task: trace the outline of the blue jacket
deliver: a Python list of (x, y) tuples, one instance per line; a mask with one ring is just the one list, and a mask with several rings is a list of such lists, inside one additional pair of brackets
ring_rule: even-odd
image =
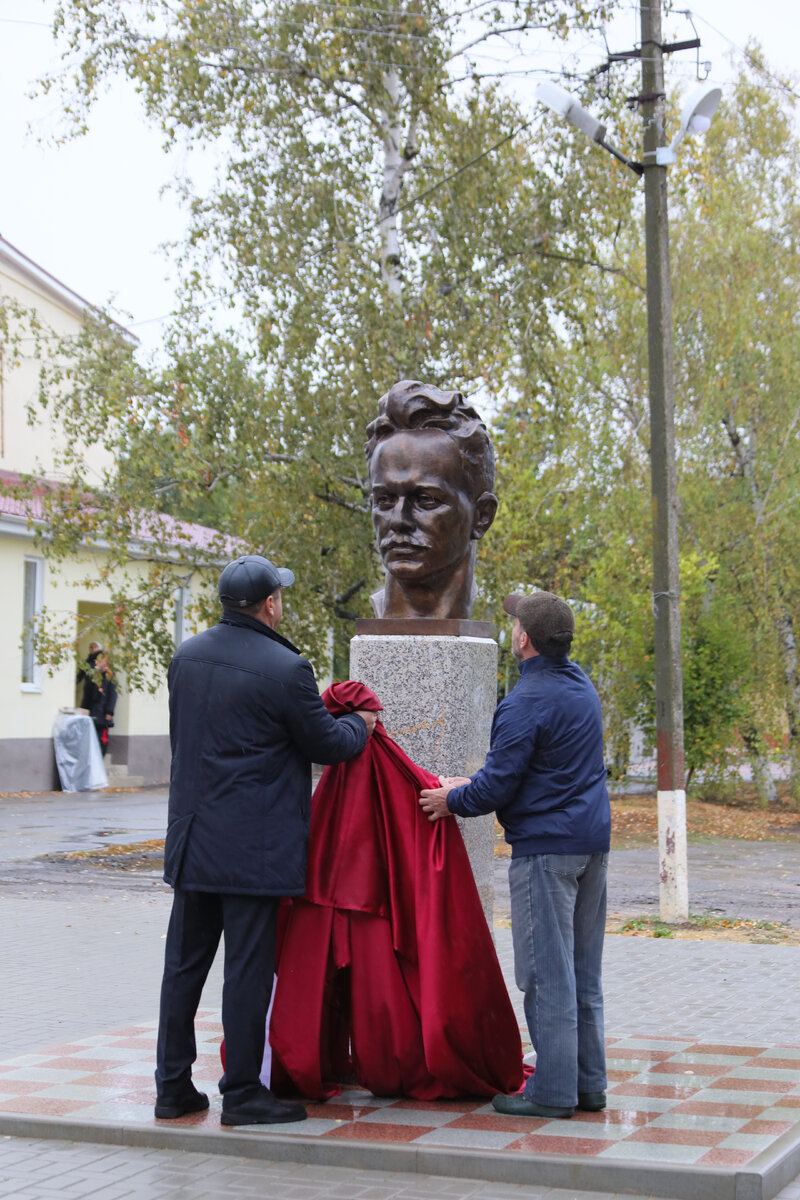
[(539, 655), (520, 662), (521, 679), (513, 690), (497, 707), (493, 720), (490, 749), (484, 767), (473, 776), (471, 782), (449, 792), (448, 806), (453, 813), (468, 817), (495, 811), (512, 849), (512, 857), (546, 853), (575, 854), (606, 852), (610, 845), (610, 810), (603, 753), (603, 736), (600, 703), (595, 687), (580, 668), (566, 657), (557, 659)]
[(329, 714), (320, 697), (311, 666), (285, 638), (249, 615), (225, 612), (219, 624), (180, 645), (169, 667), (170, 727), (172, 754), (168, 826), (164, 858), (166, 882), (185, 890), (280, 896), (298, 895), (304, 892), (311, 790), (311, 762), (339, 763), (361, 752), (366, 742), (366, 724), (354, 713), (336, 719)]

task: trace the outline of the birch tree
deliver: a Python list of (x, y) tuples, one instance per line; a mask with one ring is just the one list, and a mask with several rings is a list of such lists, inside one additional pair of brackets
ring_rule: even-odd
[[(149, 368), (132, 354), (110, 390), (103, 382), (103, 346), (81, 346), (89, 387), (50, 388), (51, 403), (107, 414), (112, 394), (127, 438), (121, 449), (127, 499), (205, 518), (297, 571), (287, 627), (303, 646), (321, 653), (332, 625), (343, 641), (353, 615), (365, 614), (376, 573), (362, 440), (380, 395), (399, 377), (417, 377), (468, 391), (487, 416), (526, 379), (526, 388), (548, 370), (553, 333), (586, 320), (580, 293), (582, 273), (628, 207), (633, 192), (619, 174), (598, 171), (592, 146), (576, 147), (562, 129), (532, 120), (532, 107), (513, 96), (486, 55), (501, 58), (533, 36), (557, 38), (602, 19), (607, 6), (576, 0), (449, 4), (258, 3), (253, 0), (151, 0), (135, 7), (115, 0), (61, 0), (55, 29), (64, 49), (65, 70), (47, 85), (58, 92), (77, 133), (110, 77), (126, 76), (166, 140), (214, 157), (217, 182), (203, 193), (181, 181), (191, 227), (179, 254), (186, 288), (166, 344), (167, 362)], [(118, 479), (106, 479), (107, 522), (114, 523)], [(73, 459), (64, 472), (79, 487), (80, 463)]]

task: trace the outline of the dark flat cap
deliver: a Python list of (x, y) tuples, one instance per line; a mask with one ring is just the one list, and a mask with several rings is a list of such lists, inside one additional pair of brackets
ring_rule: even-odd
[(231, 608), (244, 608), (260, 602), (280, 588), (292, 585), (296, 579), (293, 572), (286, 568), (278, 567), (262, 556), (253, 554), (243, 556), (225, 566), (218, 583), (219, 596), (223, 606)]

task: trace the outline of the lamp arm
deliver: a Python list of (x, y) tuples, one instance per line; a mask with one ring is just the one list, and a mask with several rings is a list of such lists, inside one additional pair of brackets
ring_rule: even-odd
[(609, 142), (604, 139), (597, 139), (597, 143), (609, 152), (619, 161), (631, 169), (637, 176), (642, 176), (644, 172), (644, 165), (626, 156)]

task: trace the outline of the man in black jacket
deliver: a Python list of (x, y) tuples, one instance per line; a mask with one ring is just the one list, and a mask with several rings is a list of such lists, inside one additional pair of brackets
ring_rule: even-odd
[(175, 890), (167, 937), (157, 1050), (155, 1117), (169, 1119), (208, 1108), (208, 1098), (191, 1084), (191, 1069), (196, 1056), (194, 1016), (223, 931), (226, 939), (222, 1015), (227, 1063), (219, 1086), (223, 1099), (223, 1125), (287, 1122), (306, 1118), (303, 1105), (282, 1103), (259, 1081), (273, 971), (279, 898), (304, 892), (311, 786), (311, 762), (339, 763), (359, 754), (375, 726), (375, 713), (359, 712), (334, 719), (322, 704), (311, 666), (276, 629), (282, 615), (282, 588), (295, 582), (293, 573), (257, 555), (246, 555), (225, 567), (218, 584), (224, 612), (219, 624), (180, 645), (168, 671), (172, 760), (164, 878)]

